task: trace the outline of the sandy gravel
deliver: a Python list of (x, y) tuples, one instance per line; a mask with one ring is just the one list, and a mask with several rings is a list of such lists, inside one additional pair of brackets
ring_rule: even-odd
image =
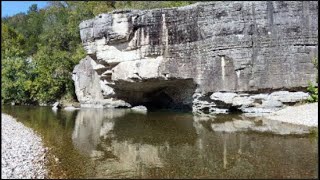
[(14, 178), (21, 179), (21, 178), (26, 179), (45, 178), (47, 174), (47, 171), (45, 167), (45, 155), (46, 149), (43, 145), (40, 137), (35, 134), (32, 129), (25, 127), (22, 123), (18, 122), (14, 118), (10, 116), (5, 114), (1, 114), (1, 179), (10, 179)]
[(305, 104), (296, 106), (289, 106), (283, 109), (270, 114), (265, 116), (268, 119), (281, 121), (290, 123), (295, 124), (304, 125), (313, 127), (317, 127), (318, 125), (318, 103), (313, 103), (309, 104)]

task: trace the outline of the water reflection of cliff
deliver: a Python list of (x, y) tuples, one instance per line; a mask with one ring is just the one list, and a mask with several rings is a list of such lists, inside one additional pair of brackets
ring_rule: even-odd
[(114, 124), (114, 120), (118, 117), (124, 116), (130, 110), (124, 109), (104, 109), (106, 110), (98, 109), (81, 109), (78, 113), (76, 118), (74, 132), (73, 130), (72, 138), (76, 148), (83, 152), (88, 153), (96, 149), (97, 145), (101, 142), (100, 137), (107, 135), (113, 128)]
[[(300, 136), (296, 137), (279, 135), (280, 134), (286, 134), (289, 132), (296, 134), (300, 134), (306, 131), (305, 127), (300, 127), (289, 124), (274, 122), (259, 118), (255, 119), (245, 120), (241, 116), (230, 121), (220, 122), (199, 122), (195, 121), (195, 126), (199, 135), (198, 143), (201, 153), (209, 155), (217, 152), (222, 158), (220, 169), (212, 170), (219, 173), (213, 178), (298, 178), (317, 177), (318, 168), (317, 167), (318, 162), (317, 143), (314, 139), (313, 143), (306, 137)], [(219, 150), (209, 149), (214, 146), (219, 147)], [(233, 125), (241, 122), (239, 121), (244, 121), (241, 126)], [(211, 160), (217, 157), (206, 157)], [(253, 125), (250, 123), (258, 123)]]
[[(78, 149), (92, 157), (96, 164), (95, 177), (102, 178), (227, 178), (292, 178), (315, 177), (317, 173), (317, 145), (302, 137), (298, 138), (290, 136), (273, 135), (289, 132), (299, 131), (299, 128), (290, 127), (285, 131), (286, 125), (263, 121), (247, 120), (242, 117), (230, 117), (225, 120), (218, 119), (211, 121), (199, 121), (189, 114), (177, 113), (149, 113), (145, 115), (131, 113), (127, 110), (117, 109), (115, 110), (81, 110), (77, 117), (73, 137), (74, 144)], [(259, 130), (273, 133), (254, 133)]]

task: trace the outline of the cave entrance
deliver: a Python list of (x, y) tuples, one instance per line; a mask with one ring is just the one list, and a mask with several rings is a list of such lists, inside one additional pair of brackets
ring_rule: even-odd
[(162, 91), (158, 91), (160, 92), (152, 93), (148, 93), (146, 96), (147, 101), (144, 103), (142, 104), (145, 106), (150, 110), (165, 109), (172, 109), (172, 108), (174, 105), (175, 104), (174, 101), (169, 95)]
[(194, 91), (193, 87), (190, 89), (186, 88), (174, 86), (170, 86), (168, 87), (144, 94), (144, 100), (147, 100), (142, 104), (145, 106), (150, 110), (154, 110), (163, 109), (179, 111), (191, 111), (192, 109), (192, 95)]
[(147, 96), (147, 101), (143, 103), (142, 104), (152, 111), (157, 110), (165, 110), (184, 111), (191, 111), (192, 109), (192, 103), (184, 103), (181, 101), (177, 101), (177, 99), (173, 99), (176, 97), (172, 97), (169, 95), (164, 91), (160, 91), (158, 92), (150, 95), (149, 93)]
[(192, 103), (193, 99), (192, 96), (196, 89), (196, 85), (193, 81), (193, 79), (172, 79), (174, 80), (156, 81), (149, 81), (130, 83), (127, 82), (122, 84), (117, 82), (116, 86), (115, 91), (119, 99), (122, 99), (129, 103), (133, 106), (142, 105), (146, 106), (151, 111), (162, 109), (178, 111), (192, 111)]

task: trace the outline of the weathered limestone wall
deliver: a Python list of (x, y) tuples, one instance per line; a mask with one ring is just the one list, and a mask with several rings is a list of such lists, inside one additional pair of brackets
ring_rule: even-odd
[[(79, 64), (74, 67), (72, 79), (74, 80), (75, 84), (75, 92), (80, 103), (81, 107), (106, 108), (127, 107), (131, 107), (131, 105), (127, 103), (122, 100), (113, 99), (114, 92), (112, 88), (108, 86), (101, 82), (99, 76), (94, 68), (98, 65), (88, 56), (82, 60), (81, 60)], [(108, 96), (109, 98), (105, 100), (104, 96)]]
[[(270, 92), (281, 89), (298, 90), (307, 86), (309, 81), (314, 81), (317, 74), (311, 59), (317, 55), (318, 47), (318, 2), (314, 1), (269, 1), (249, 2), (221, 2), (199, 3), (192, 5), (178, 8), (156, 9), (144, 11), (131, 10), (123, 11), (115, 11), (110, 14), (102, 14), (93, 19), (83, 21), (80, 25), (80, 32), (82, 41), (87, 53), (97, 64), (93, 67), (99, 76), (102, 86), (113, 88), (114, 92), (105, 94), (103, 98), (120, 97), (134, 104), (148, 101), (144, 94), (170, 89), (169, 91), (187, 90), (183, 99), (170, 94), (171, 100), (176, 103), (191, 104), (192, 94), (196, 92), (202, 95), (220, 91), (253, 93), (266, 91)], [(122, 91), (131, 92), (127, 97)], [(189, 84), (185, 87), (180, 87), (181, 84)]]

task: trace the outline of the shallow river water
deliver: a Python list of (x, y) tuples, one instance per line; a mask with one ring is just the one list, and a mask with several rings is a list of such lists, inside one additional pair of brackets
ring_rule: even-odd
[(162, 111), (149, 112), (145, 114), (137, 113), (123, 109), (108, 110), (96, 109), (84, 109), (73, 111), (58, 110), (54, 111), (49, 107), (13, 106), (4, 106), (1, 111), (11, 115), (27, 126), (32, 128), (42, 136), (46, 146), (50, 147), (52, 152), (56, 157), (57, 164), (50, 166), (54, 177), (62, 176), (72, 178), (314, 178), (318, 177), (318, 136), (301, 135), (309, 130), (304, 127), (260, 119), (244, 117), (243, 115), (221, 115), (209, 120), (204, 120), (189, 113)]

